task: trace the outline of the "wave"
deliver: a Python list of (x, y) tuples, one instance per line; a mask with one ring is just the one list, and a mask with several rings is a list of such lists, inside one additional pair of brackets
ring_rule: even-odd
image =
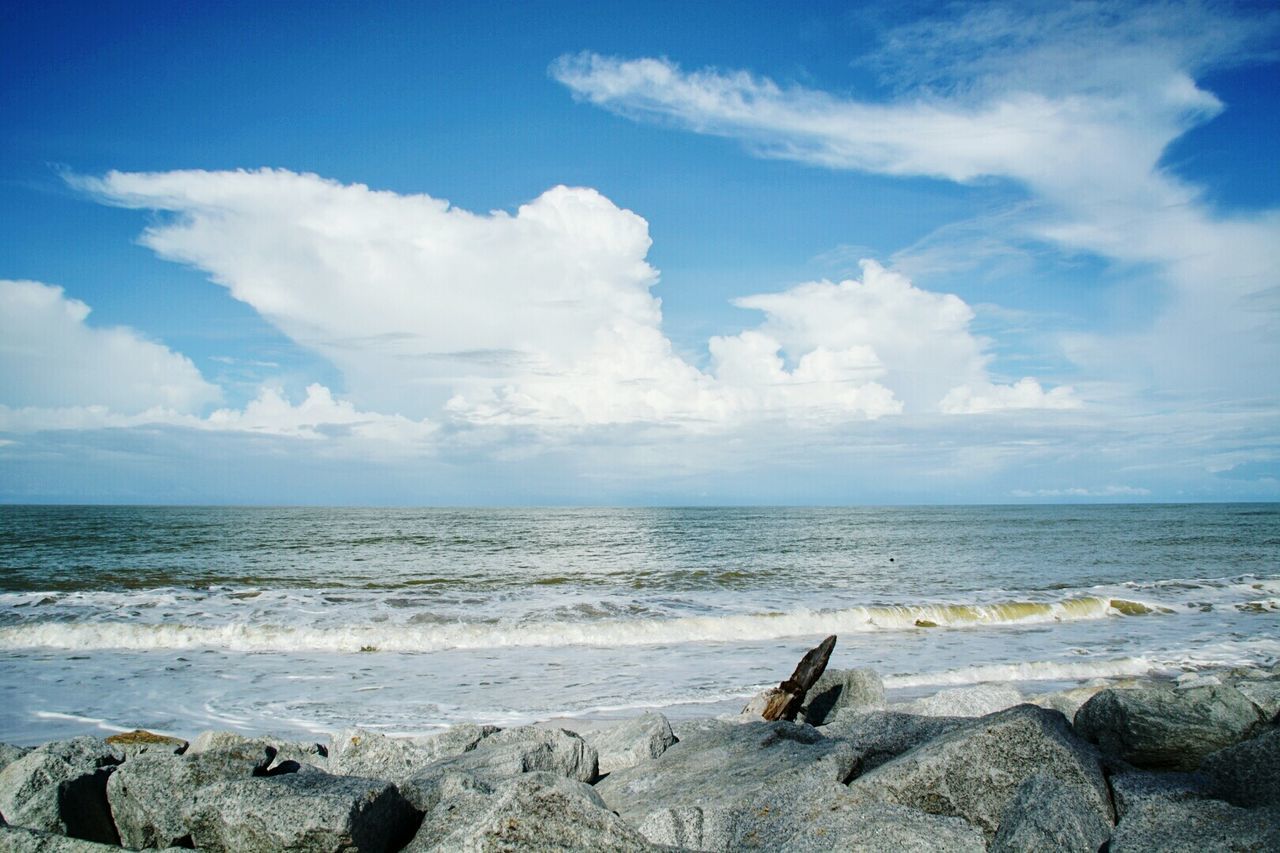
[(0, 648), (50, 647), (76, 649), (158, 650), (163, 649), (219, 649), (231, 651), (408, 652), (536, 646), (545, 647), (587, 646), (616, 647), (682, 643), (756, 641), (827, 634), (1021, 625), (1144, 615), (1167, 610), (1144, 602), (1093, 596), (1046, 602), (1020, 601), (863, 606), (834, 610), (800, 609), (784, 612), (666, 618), (548, 621), (513, 624), (500, 622), (415, 624), (387, 623), (322, 626), (293, 626), (236, 621), (219, 624), (199, 624), (104, 621), (45, 621), (0, 627)]

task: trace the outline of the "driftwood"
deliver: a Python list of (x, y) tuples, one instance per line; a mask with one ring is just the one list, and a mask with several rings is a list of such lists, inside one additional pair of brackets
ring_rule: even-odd
[(770, 721), (781, 720), (793, 721), (802, 706), (807, 693), (824, 671), (837, 639), (836, 635), (831, 635), (815, 648), (809, 651), (801, 660), (790, 678), (782, 682), (770, 698), (762, 714), (763, 718)]

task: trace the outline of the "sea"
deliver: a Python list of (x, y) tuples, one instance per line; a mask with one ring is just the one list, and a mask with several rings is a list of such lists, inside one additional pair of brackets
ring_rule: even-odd
[(1010, 682), (1029, 696), (1102, 678), (1166, 676), (1224, 666), (1273, 665), (1280, 656), (1280, 504), (838, 508), (718, 508), (456, 509), (0, 506), (0, 741), (19, 744), (141, 728), (190, 738), (203, 729), (225, 729), (310, 740), (352, 725), (392, 734), (427, 734), (464, 720), (506, 726), (553, 719), (599, 721), (657, 709), (673, 720), (737, 712), (754, 692), (785, 679), (803, 653), (830, 633), (839, 636), (831, 667), (874, 667), (894, 701), (981, 682)]

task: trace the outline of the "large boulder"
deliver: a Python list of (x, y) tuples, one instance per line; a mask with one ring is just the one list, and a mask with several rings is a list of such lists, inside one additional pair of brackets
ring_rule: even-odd
[(119, 840), (111, 817), (106, 794), (108, 777), (123, 758), (123, 753), (97, 738), (80, 737), (70, 740), (47, 743), (28, 752), (0, 771), (0, 816), (9, 824), (107, 844), (117, 844)]
[(1266, 721), (1275, 722), (1280, 715), (1280, 679), (1268, 679), (1266, 680), (1240, 680), (1235, 683), (1235, 688), (1255, 705)]
[(2, 770), (10, 764), (22, 757), (32, 750), (30, 748), (22, 747), (0, 742), (0, 770)]
[(427, 737), (397, 738), (360, 729), (347, 729), (333, 735), (329, 743), (326, 767), (329, 773), (380, 779), (401, 783), (411, 778), (433, 762), (465, 753), (475, 748), (482, 740), (498, 731), (496, 727), (463, 723), (437, 735)]
[(659, 756), (677, 741), (666, 718), (660, 713), (650, 711), (640, 716), (605, 728), (592, 730), (583, 733), (584, 740), (598, 751), (599, 773), (606, 774)]
[(0, 825), (0, 849), (6, 853), (120, 853), (120, 847), (72, 838), (61, 835), (19, 827)]
[(801, 707), (796, 721), (818, 726), (834, 718), (841, 710), (864, 711), (883, 707), (885, 702), (884, 684), (878, 674), (872, 668), (841, 670), (827, 669), (807, 692), (805, 704)]
[(417, 829), (419, 816), (392, 784), (384, 781), (330, 775), (321, 771), (257, 777), (217, 783), (204, 788), (197, 807), (193, 810), (191, 839), (197, 848), (215, 853), (256, 853), (270, 851), (307, 851), (311, 853), (343, 853), (397, 850), (404, 845)]
[(106, 791), (113, 819), (120, 836), (120, 841), (125, 847), (140, 848), (190, 845), (192, 816), (206, 798), (206, 789), (215, 784), (265, 774), (272, 758), (264, 749), (258, 753), (245, 755), (236, 750), (217, 750), (181, 756), (170, 753), (151, 752), (133, 757), (120, 766), (107, 782)]
[(1079, 734), (1097, 745), (1105, 756), (1120, 759), (1137, 767), (1151, 769), (1193, 770), (1206, 755), (1248, 737), (1260, 723), (1260, 714), (1253, 704), (1236, 689), (1228, 686), (1210, 686), (1178, 690), (1159, 687), (1101, 691), (1082, 706), (1075, 716), (1075, 728)]
[[(271, 756), (270, 766), (274, 768), (289, 763), (326, 769), (328, 747), (318, 743), (303, 743), (284, 740), (270, 736), (250, 737), (227, 731), (204, 731), (190, 743), (184, 754), (196, 755), (208, 752), (216, 752), (230, 756), (256, 758), (265, 752)], [(297, 770), (291, 766), (287, 769)]]
[(1018, 689), (1002, 684), (979, 684), (943, 690), (933, 695), (895, 706), (893, 710), (924, 716), (979, 717), (1012, 707), (1025, 701)]
[(1081, 793), (1080, 788), (1065, 783), (1047, 773), (1037, 773), (1024, 781), (1004, 811), (990, 849), (994, 853), (1041, 853), (1046, 850), (1061, 853), (1095, 853), (1110, 836), (1113, 825)]
[(840, 712), (835, 721), (820, 728), (824, 735), (847, 742), (861, 754), (860, 771), (866, 772), (934, 738), (971, 723), (972, 719), (963, 717), (935, 717), (915, 715), (894, 711), (875, 711), (859, 713)]
[(598, 794), (587, 784), (536, 770), (492, 786), (464, 774), (451, 774), (441, 780), (439, 802), (426, 816), (405, 853), (426, 853), (430, 851), (548, 850), (563, 851), (649, 851), (655, 849), (635, 829), (605, 807)]
[(1201, 764), (1201, 771), (1207, 778), (1210, 789), (1215, 796), (1239, 806), (1280, 805), (1280, 729), (1272, 728), (1258, 736), (1210, 754)]
[(1280, 850), (1280, 809), (1270, 808), (1246, 810), (1212, 799), (1172, 799), (1156, 797), (1141, 802), (1125, 813), (1114, 830), (1108, 849), (1109, 853), (1202, 853), (1206, 851), (1259, 851)]
[(189, 744), (184, 739), (158, 734), (146, 730), (138, 729), (133, 731), (114, 734), (104, 739), (106, 743), (123, 753), (125, 760), (150, 752), (162, 752), (170, 754), (184, 753)]
[(1037, 773), (1047, 773), (1075, 791), (1106, 822), (1112, 819), (1111, 803), (1096, 750), (1076, 736), (1061, 713), (1026, 704), (984, 717), (929, 741), (850, 782), (866, 795), (920, 809), (929, 813), (963, 817), (993, 836), (1005, 811), (1021, 785)]
[(639, 827), (642, 834), (653, 843), (685, 850), (714, 851), (752, 849), (787, 851), (894, 851), (898, 853), (925, 853), (938, 850), (984, 852), (986, 843), (981, 831), (960, 819), (927, 814), (919, 810), (860, 798), (843, 785), (828, 781), (777, 788), (765, 799), (746, 799), (734, 805), (699, 806), (687, 805), (661, 809), (650, 814)]
[(1180, 801), (1211, 798), (1207, 780), (1202, 774), (1175, 772), (1156, 772), (1137, 770), (1130, 770), (1113, 774), (1109, 779), (1117, 818), (1121, 819), (1129, 812), (1152, 800)]
[(468, 774), (485, 783), (492, 784), (529, 772), (542, 771), (583, 782), (592, 782), (598, 775), (598, 758), (596, 750), (575, 733), (564, 730), (523, 726), (501, 731), (484, 738), (472, 750), (428, 764), (400, 786), (405, 795), (419, 811), (426, 812), (433, 808), (439, 797), (438, 788), (441, 780), (450, 773)]
[(780, 721), (771, 723), (753, 722), (707, 729), (679, 742), (651, 761), (615, 771), (595, 786), (609, 808), (638, 825), (657, 810), (693, 806), (708, 809), (734, 807), (746, 802), (765, 808), (772, 797), (784, 797), (789, 789), (817, 782), (844, 782), (857, 769), (858, 752), (841, 741), (826, 738), (811, 726)]

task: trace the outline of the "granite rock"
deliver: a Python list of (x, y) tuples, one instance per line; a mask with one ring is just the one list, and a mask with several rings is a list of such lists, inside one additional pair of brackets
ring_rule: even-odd
[(0, 851), (7, 853), (121, 853), (118, 846), (71, 838), (57, 834), (19, 827), (0, 825)]
[(1101, 691), (1082, 706), (1075, 716), (1075, 728), (1079, 734), (1097, 745), (1104, 756), (1120, 759), (1137, 767), (1149, 769), (1193, 770), (1206, 755), (1250, 736), (1260, 722), (1259, 712), (1245, 696), (1231, 686), (1208, 686), (1179, 690), (1158, 687)]
[(123, 754), (125, 760), (144, 754), (154, 752), (162, 752), (170, 754), (179, 754), (185, 751), (189, 745), (187, 741), (179, 738), (158, 734), (140, 729), (116, 734), (106, 737), (104, 741)]
[(1200, 770), (1207, 777), (1209, 786), (1214, 796), (1239, 806), (1280, 805), (1280, 729), (1272, 728), (1260, 735), (1210, 754), (1202, 762)]
[(657, 712), (649, 711), (641, 716), (604, 728), (583, 732), (584, 740), (598, 751), (599, 773), (604, 774), (635, 765), (658, 756), (677, 741), (665, 716)]
[(638, 831), (606, 808), (597, 793), (585, 783), (548, 773), (535, 771), (492, 785), (461, 774), (451, 774), (441, 782), (439, 802), (427, 815), (405, 853), (426, 853), (430, 851), (500, 851), (521, 850), (588, 851), (650, 851), (655, 849)]
[(207, 752), (217, 752), (233, 757), (255, 758), (266, 752), (270, 757), (270, 768), (275, 768), (290, 762), (300, 765), (307, 765), (326, 770), (327, 756), (327, 746), (316, 743), (299, 743), (269, 736), (259, 737), (250, 737), (227, 731), (205, 731), (198, 735), (190, 744), (184, 754), (195, 755)]
[(961, 817), (981, 827), (988, 836), (994, 835), (1005, 810), (1027, 778), (1045, 772), (1075, 791), (1105, 822), (1112, 820), (1112, 809), (1099, 758), (1094, 748), (1075, 735), (1062, 714), (1026, 703), (973, 721), (966, 725), (935, 738), (857, 778), (849, 786), (861, 789), (864, 795), (920, 809), (930, 813)]
[(1176, 802), (1211, 798), (1207, 779), (1201, 774), (1177, 772), (1156, 772), (1137, 770), (1130, 770), (1112, 775), (1109, 780), (1117, 817), (1121, 819), (1129, 812), (1139, 808), (1151, 801), (1158, 800)]
[(922, 716), (893, 711), (877, 711), (854, 713), (842, 711), (834, 721), (820, 728), (824, 735), (847, 742), (861, 754), (860, 772), (866, 772), (928, 741), (972, 722), (971, 718)]
[(797, 721), (819, 726), (832, 719), (841, 711), (864, 711), (881, 708), (885, 705), (884, 685), (879, 675), (871, 668), (840, 670), (826, 669), (807, 693), (806, 700), (797, 717)]
[(354, 851), (384, 851), (400, 849), (416, 832), (420, 816), (389, 782), (315, 772), (286, 774), (215, 783), (203, 789), (198, 806), (192, 811), (192, 840), (197, 848), (215, 853), (266, 853), (270, 851), (306, 851), (310, 853), (350, 853)]
[(1002, 814), (998, 828), (990, 848), (993, 853), (1040, 853), (1050, 851), (1058, 853), (1095, 853), (1111, 835), (1112, 826), (1091, 803), (1082, 796), (1078, 787), (1065, 784), (1053, 776), (1038, 772), (1023, 782)]
[(1109, 853), (1203, 853), (1207, 851), (1259, 851), (1280, 850), (1280, 809), (1270, 808), (1246, 810), (1216, 800), (1206, 799), (1190, 799), (1176, 800), (1157, 797), (1143, 801), (1128, 811), (1115, 828), (1108, 849)]
[(1265, 721), (1277, 722), (1280, 717), (1280, 679), (1270, 679), (1266, 680), (1238, 680), (1234, 685), (1259, 711)]
[(360, 729), (347, 729), (335, 734), (329, 743), (326, 767), (329, 773), (380, 779), (401, 783), (411, 778), (433, 762), (465, 753), (475, 748), (482, 740), (498, 731), (496, 727), (462, 723), (440, 734), (428, 737), (396, 738)]
[(71, 740), (50, 742), (28, 752), (0, 771), (0, 814), (9, 824), (107, 844), (118, 844), (118, 836), (112, 821), (106, 795), (107, 778), (124, 757), (122, 753), (98, 738), (80, 737)]
[(1020, 692), (1011, 686), (1000, 684), (978, 684), (944, 690), (933, 695), (896, 706), (891, 710), (926, 716), (976, 717), (997, 712), (1025, 702)]
[(827, 738), (810, 726), (782, 721), (768, 723), (760, 721), (703, 730), (677, 743), (654, 760), (613, 772), (595, 787), (608, 806), (637, 826), (657, 810), (693, 806), (708, 809), (733, 807), (782, 795), (788, 789), (813, 783), (844, 782), (858, 767), (858, 753), (846, 743)]
[(30, 752), (30, 748), (22, 747), (0, 742), (0, 771), (12, 763)]

